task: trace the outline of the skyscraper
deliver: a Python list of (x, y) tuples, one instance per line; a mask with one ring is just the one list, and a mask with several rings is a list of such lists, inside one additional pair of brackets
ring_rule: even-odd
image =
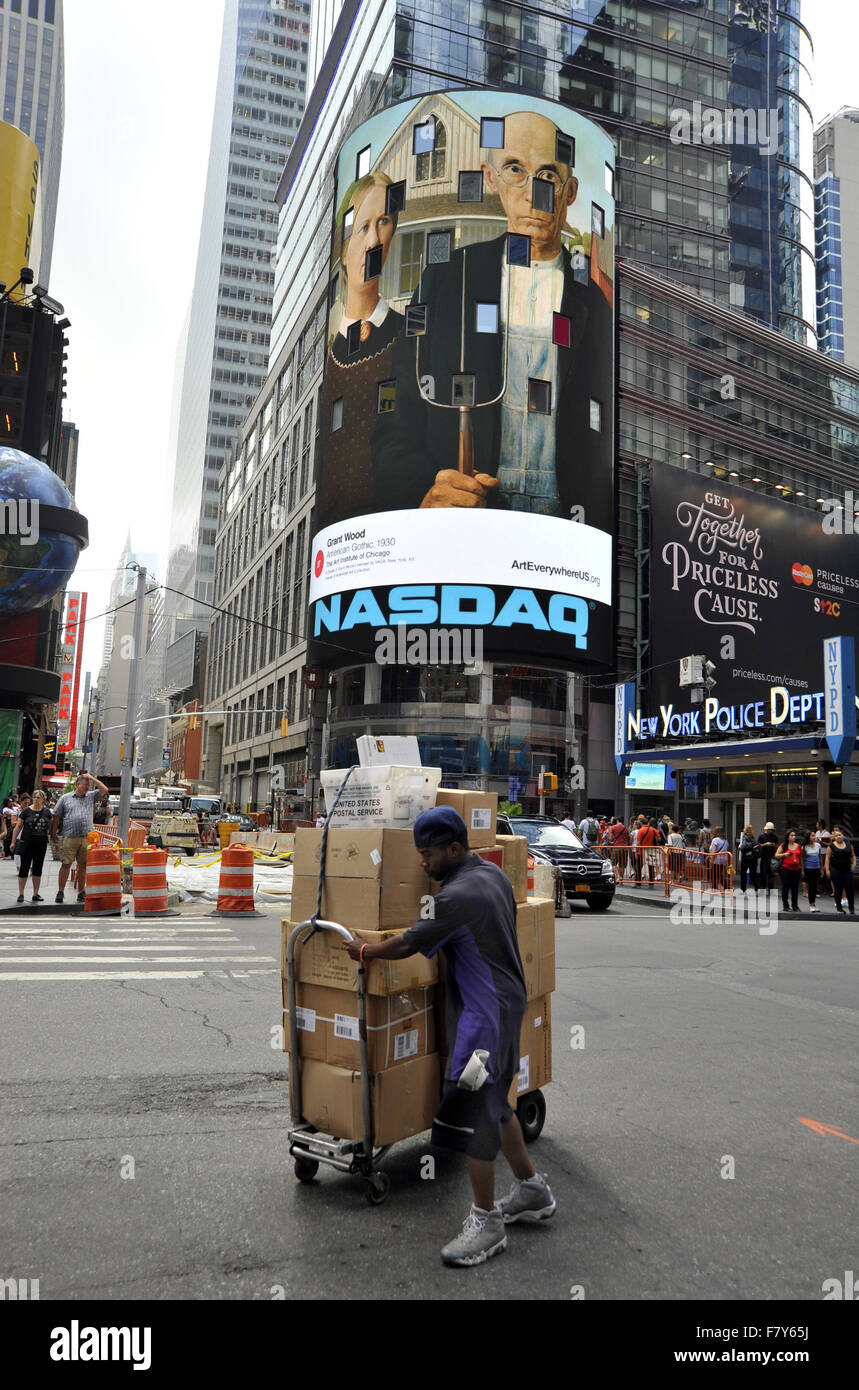
[(276, 241), (278, 213), (273, 197), (303, 111), (310, 7), (308, 0), (226, 0), (222, 46), (198, 259), (180, 379), (167, 583), (185, 597), (168, 594), (168, 612), (196, 616), (204, 629), (208, 624), (206, 602), (212, 600), (218, 473), (267, 373), (273, 282), (272, 251)]
[(19, 128), (35, 142), (41, 155), (42, 223), (42, 247), (39, 280), (46, 287), (49, 283), (63, 141), (64, 101), (63, 0), (6, 0), (0, 6), (0, 80), (2, 96), (2, 119)]
[(859, 278), (857, 274), (857, 254), (859, 247), (856, 228), (859, 209), (859, 108), (843, 108), (822, 123), (815, 133), (815, 198), (817, 253), (817, 307), (820, 350), (837, 359), (859, 366)]

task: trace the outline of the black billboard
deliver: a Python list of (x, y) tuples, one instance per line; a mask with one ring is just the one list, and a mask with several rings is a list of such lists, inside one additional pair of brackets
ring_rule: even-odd
[(852, 505), (836, 512), (831, 505), (817, 510), (760, 495), (730, 482), (669, 466), (655, 467), (651, 486), (650, 615), (647, 691), (650, 714), (673, 703), (675, 711), (690, 709), (689, 690), (679, 687), (680, 658), (701, 654), (714, 663), (715, 686), (707, 694), (718, 706), (692, 732), (716, 732), (822, 722), (823, 639), (840, 635), (859, 636), (859, 540), (853, 533)]

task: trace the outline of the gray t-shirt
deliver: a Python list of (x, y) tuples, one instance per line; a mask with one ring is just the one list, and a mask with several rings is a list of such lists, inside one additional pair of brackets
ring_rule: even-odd
[(54, 814), (57, 816), (62, 836), (72, 838), (85, 837), (93, 828), (93, 812), (95, 803), (101, 794), (93, 789), (80, 797), (73, 793), (68, 793), (61, 797), (57, 803)]

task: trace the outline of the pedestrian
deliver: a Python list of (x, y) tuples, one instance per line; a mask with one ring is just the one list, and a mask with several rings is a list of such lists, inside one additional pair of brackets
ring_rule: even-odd
[(50, 826), (50, 839), (55, 850), (58, 846), (58, 834), (63, 838), (56, 903), (64, 903), (64, 890), (72, 863), (77, 862), (77, 901), (82, 904), (85, 900), (88, 836), (93, 829), (93, 809), (98, 796), (108, 793), (108, 788), (91, 774), (83, 772), (77, 778), (74, 792), (65, 794), (58, 800)]
[(775, 851), (775, 859), (780, 866), (782, 906), (784, 911), (799, 912), (798, 899), (798, 891), (801, 874), (802, 860), (802, 850), (794, 830), (789, 830), (786, 838)]
[(610, 851), (616, 874), (622, 881), (626, 876), (631, 842), (629, 829), (619, 817), (610, 829), (609, 838)]
[(760, 848), (754, 836), (754, 830), (752, 824), (747, 824), (743, 829), (738, 845), (739, 855), (739, 871), (741, 892), (745, 893), (747, 886), (747, 877), (755, 891), (759, 888), (758, 863), (760, 855)]
[(759, 877), (760, 887), (767, 891), (771, 891), (774, 886), (773, 863), (775, 852), (779, 842), (773, 822), (769, 821), (765, 825), (762, 833), (758, 838), (758, 845), (760, 850), (759, 865)]
[[(511, 885), (501, 870), (469, 851), (466, 824), (452, 807), (440, 806), (421, 812), (414, 825), (414, 839), (424, 871), (442, 885), (433, 900), (434, 916), (378, 944), (350, 942), (345, 947), (354, 960), (399, 959), (420, 952), (429, 959), (443, 948), (447, 981), (447, 1019), (450, 1050), (440, 1105), (433, 1124), (432, 1143), (466, 1152), (474, 1202), (459, 1234), (441, 1250), (443, 1262), (464, 1267), (479, 1264), (507, 1247), (506, 1225), (517, 1221), (538, 1222), (553, 1216), (556, 1204), (545, 1179), (534, 1172), (517, 1119), (507, 1098), (519, 1068), (520, 1032), (526, 1005), (526, 988), (516, 934), (516, 906)], [(500, 1147), (515, 1178), (508, 1196), (495, 1204), (495, 1162)], [(488, 1076), (471, 1078), (481, 1057)]]
[(675, 882), (679, 882), (682, 878), (684, 837), (676, 824), (670, 823), (667, 839), (670, 879)]
[(705, 853), (709, 852), (711, 841), (713, 837), (709, 819), (703, 818), (700, 830), (698, 836), (698, 848)]
[(32, 805), (23, 808), (16, 823), (12, 843), (13, 854), (16, 847), (20, 856), (18, 874), (19, 895), (17, 899), (18, 904), (24, 903), (24, 892), (28, 876), (32, 873), (33, 895), (32, 900), (35, 904), (44, 901), (39, 892), (44, 861), (48, 843), (51, 815), (45, 803), (45, 795), (38, 789), (32, 796)]
[(819, 913), (816, 903), (822, 856), (821, 848), (817, 839), (816, 830), (811, 830), (803, 847), (803, 866), (810, 912)]
[[(643, 882), (643, 869), (646, 862), (649, 878), (649, 888), (654, 886), (655, 871), (662, 857), (658, 847), (658, 838), (655, 817), (648, 822), (642, 824), (638, 832), (636, 841), (639, 875)], [(640, 853), (643, 846), (644, 854)]]
[(599, 824), (592, 809), (589, 808), (579, 825), (579, 833), (585, 847), (593, 848), (599, 843)]
[(846, 894), (849, 915), (855, 915), (854, 896), (854, 872), (856, 864), (855, 850), (844, 834), (840, 827), (834, 826), (832, 830), (830, 844), (826, 853), (825, 870), (831, 882), (836, 911), (843, 914), (843, 909), (841, 905), (842, 893)]
[(578, 834), (578, 827), (574, 817), (574, 812), (571, 808), (568, 812), (566, 817), (562, 820), (561, 824), (567, 828), (571, 833)]
[(30, 808), (31, 804), (31, 797), (29, 793), (22, 793), (18, 800), (18, 810), (12, 828), (12, 837), (10, 841), (10, 854), (14, 862), (16, 872), (20, 873), (20, 843), (17, 850), (15, 846), (16, 832), (22, 813)]
[(711, 867), (711, 885), (717, 891), (723, 891), (727, 890), (728, 868), (731, 857), (731, 850), (730, 845), (724, 834), (724, 827), (718, 826), (713, 829), (708, 849), (709, 860)]
[(826, 852), (831, 842), (831, 833), (826, 827), (825, 820), (819, 820), (816, 824), (817, 841), (820, 847), (821, 857), (821, 873), (819, 886), (820, 896), (832, 896), (832, 886), (824, 867), (825, 863)]

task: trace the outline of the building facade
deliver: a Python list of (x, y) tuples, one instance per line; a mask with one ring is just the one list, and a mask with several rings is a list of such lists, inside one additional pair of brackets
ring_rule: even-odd
[(176, 593), (169, 595), (168, 611), (198, 616), (205, 631), (213, 595), (218, 473), (267, 375), (273, 282), (272, 253), (276, 241), (277, 213), (274, 197), (282, 169), (300, 123), (304, 102), (310, 5), (307, 0), (227, 0), (200, 244), (184, 354), (178, 384), (178, 415), (167, 582)]
[(0, 6), (0, 83), (2, 87), (2, 106), (0, 118), (21, 130), (36, 143), (41, 157), (42, 224), (41, 253), (38, 275), (42, 286), (49, 287), (62, 154), (64, 110), (63, 0), (5, 0)]
[[(361, 733), (416, 733), (424, 762), (442, 765), (446, 781), (492, 788), (535, 809), (538, 768), (559, 773), (560, 794), (549, 810), (586, 800), (604, 810), (624, 804), (612, 757), (613, 696), (616, 679), (636, 679), (644, 691), (651, 612), (647, 595), (648, 470), (670, 465), (760, 489), (775, 509), (819, 507), (848, 483), (855, 437), (855, 381), (849, 373), (821, 376), (815, 345), (811, 128), (806, 89), (812, 46), (798, 6), (718, 0), (696, 6), (631, 3), (543, 6), (539, 13), (514, 3), (365, 4), (347, 1), (318, 11), (327, 41), (307, 113), (277, 192), (281, 205), (269, 375), (233, 453), (222, 470), (216, 560), (222, 614), (211, 644), (209, 702), (227, 710), (223, 725), (212, 729), (227, 798), (263, 805), (269, 768), (280, 766), (287, 782), (354, 760), (354, 738)], [(314, 505), (313, 449), (327, 438), (321, 407), (328, 303), (334, 160), (346, 137), (367, 117), (403, 97), (465, 87), (536, 93), (595, 118), (616, 140), (619, 378), (615, 599), (617, 668), (602, 677), (499, 662), (482, 670), (338, 664), (307, 686), (305, 629)], [(399, 265), (404, 303), (418, 274), (404, 252)], [(288, 739), (277, 736), (280, 710), (290, 717)], [(714, 134), (706, 124), (708, 106), (721, 114)], [(572, 777), (584, 768), (586, 793)]]
[(815, 160), (814, 164), (817, 247), (817, 304), (820, 351), (853, 365), (859, 364), (859, 253), (855, 228), (859, 214), (859, 108), (844, 108), (819, 125), (814, 138)]

